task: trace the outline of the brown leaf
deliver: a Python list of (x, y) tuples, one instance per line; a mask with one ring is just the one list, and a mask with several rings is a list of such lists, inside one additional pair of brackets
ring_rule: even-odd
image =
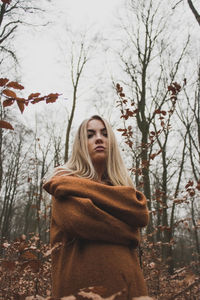
[(37, 255), (36, 255), (30, 251), (25, 251), (25, 252), (21, 254), (20, 258), (28, 260), (37, 260)]
[(7, 86), (7, 87), (11, 87), (15, 89), (21, 90), (25, 88), (17, 82), (12, 81), (8, 83)]
[(15, 268), (15, 262), (13, 261), (7, 261), (5, 260), (1, 262), (1, 267), (7, 271), (13, 271)]
[(52, 94), (54, 93), (52, 93), (48, 95), (46, 101), (46, 103), (52, 103), (56, 101), (59, 95), (58, 93)]
[(22, 101), (18, 100), (17, 99), (17, 104), (22, 114), (23, 113), (25, 106), (24, 108), (24, 103)]
[(32, 100), (31, 101), (32, 104), (35, 104), (41, 101), (45, 100), (45, 97), (37, 97)]
[(3, 89), (3, 94), (9, 97), (16, 98), (17, 97), (15, 92), (9, 89), (5, 89), (4, 91)]
[(166, 111), (161, 111), (162, 116), (163, 115), (166, 115)]
[(0, 78), (0, 85), (1, 87), (6, 85), (6, 84), (9, 80), (10, 79), (4, 78)]
[(152, 131), (149, 133), (154, 136), (156, 134), (154, 133), (156, 132)]
[(155, 114), (160, 114), (161, 112), (158, 108), (156, 111), (155, 109)]
[(197, 188), (200, 192), (200, 183), (199, 181), (196, 187), (196, 190)]
[(31, 269), (32, 272), (37, 273), (39, 271), (41, 263), (37, 258), (37, 260), (35, 259), (36, 260), (31, 260), (23, 262), (21, 265), (21, 269), (23, 270), (27, 268), (27, 267)]
[(40, 95), (40, 93), (31, 93), (28, 98), (28, 100), (30, 100), (36, 97), (39, 97)]
[(8, 129), (13, 130), (14, 130), (14, 129), (11, 124), (5, 121), (1, 120), (0, 121), (0, 128)]
[(191, 180), (189, 180), (187, 184), (185, 186), (186, 189), (189, 187), (194, 185), (194, 182)]
[(4, 100), (3, 103), (3, 107), (11, 106), (14, 102), (14, 100), (10, 99), (6, 99), (8, 100)]
[(10, 4), (12, 0), (1, 0), (2, 2), (6, 4)]

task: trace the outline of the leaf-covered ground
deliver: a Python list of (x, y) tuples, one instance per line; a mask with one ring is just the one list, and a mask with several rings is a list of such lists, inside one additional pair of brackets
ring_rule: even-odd
[[(35, 235), (28, 239), (23, 234), (20, 239), (12, 243), (4, 242), (1, 249), (0, 270), (0, 300), (31, 300), (35, 299), (42, 300), (59, 300), (51, 298), (51, 251), (50, 246), (42, 243), (39, 238)], [(200, 279), (197, 272), (195, 272), (195, 266), (190, 265), (174, 270), (172, 275), (169, 274), (167, 264), (162, 263), (157, 249), (157, 251), (149, 246), (143, 249), (142, 262), (144, 274), (148, 285), (150, 298), (144, 297), (134, 298), (139, 300), (160, 299), (166, 300), (173, 299), (190, 299), (197, 300), (200, 294)], [(85, 299), (92, 299), (99, 300), (103, 299), (96, 290), (90, 289), (80, 291), (77, 295), (61, 298), (66, 300)], [(117, 300), (118, 294), (109, 297), (107, 300)]]

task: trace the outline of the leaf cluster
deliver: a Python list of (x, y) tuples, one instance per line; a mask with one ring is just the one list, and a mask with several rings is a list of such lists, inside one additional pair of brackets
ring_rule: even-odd
[[(11, 81), (7, 78), (0, 78), (0, 93), (2, 104), (4, 108), (12, 105), (16, 103), (21, 113), (23, 113), (26, 106), (27, 107), (30, 103), (32, 104), (36, 104), (42, 101), (44, 101), (48, 104), (49, 103), (54, 103), (58, 99), (59, 95), (58, 93), (51, 93), (42, 97), (40, 93), (32, 93), (26, 98), (18, 96), (16, 92), (24, 89), (24, 86), (23, 86), (17, 82), (13, 81)], [(0, 128), (9, 129), (13, 130), (14, 129), (12, 125), (6, 121), (4, 120), (0, 120)]]

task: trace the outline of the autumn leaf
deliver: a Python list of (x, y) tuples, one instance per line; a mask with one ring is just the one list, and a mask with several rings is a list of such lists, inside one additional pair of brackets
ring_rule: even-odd
[(0, 85), (1, 87), (6, 85), (6, 84), (9, 80), (10, 79), (4, 78), (0, 78)]
[(156, 134), (154, 133), (156, 132), (152, 131), (149, 133), (154, 136)]
[(166, 111), (161, 111), (161, 114), (166, 115)]
[(1, 120), (0, 121), (0, 128), (8, 129), (13, 130), (14, 130), (14, 129), (11, 124), (5, 121)]
[(121, 96), (119, 97), (125, 97), (125, 94), (123, 93), (118, 94)]
[(20, 101), (17, 100), (17, 104), (21, 112), (22, 114), (24, 110), (24, 103)]
[(52, 93), (48, 95), (46, 101), (46, 103), (52, 103), (56, 101), (59, 95), (58, 93), (52, 94), (54, 93)]
[(9, 271), (13, 271), (15, 268), (15, 263), (16, 262), (12, 261), (5, 260), (1, 262), (1, 266), (4, 270)]
[(35, 104), (40, 102), (44, 100), (45, 100), (45, 96), (41, 97), (37, 97), (32, 100), (31, 101), (32, 104)]
[(14, 102), (14, 100), (10, 99), (6, 99), (8, 100), (4, 100), (3, 105), (3, 107), (11, 106)]
[(189, 187), (194, 185), (194, 182), (190, 180), (189, 180), (187, 184), (185, 186), (186, 189)]
[(17, 97), (15, 92), (9, 89), (5, 89), (5, 91), (4, 89), (2, 93), (7, 96), (9, 97), (16, 98)]
[(196, 187), (196, 190), (197, 188), (200, 192), (200, 183), (199, 181)]
[(31, 100), (32, 99), (40, 96), (40, 93), (31, 93), (28, 98), (28, 100)]
[(6, 4), (10, 4), (12, 0), (1, 0), (2, 2)]
[(37, 256), (33, 253), (30, 251), (25, 251), (23, 254), (22, 253), (20, 258), (28, 260), (37, 260)]
[(8, 83), (7, 86), (7, 87), (11, 87), (15, 89), (21, 90), (25, 88), (17, 82), (12, 81)]
[(152, 154), (148, 157), (150, 157), (150, 159), (154, 160), (154, 158), (158, 155), (155, 153), (153, 154)]

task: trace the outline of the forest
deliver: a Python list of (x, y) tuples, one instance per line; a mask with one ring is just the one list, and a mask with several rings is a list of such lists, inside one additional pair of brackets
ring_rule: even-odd
[[(0, 299), (5, 300), (55, 300), (51, 296), (51, 255), (52, 249), (49, 242), (49, 232), (51, 213), (51, 198), (42, 188), (43, 180), (56, 166), (61, 165), (68, 160), (75, 131), (79, 122), (92, 114), (99, 114), (106, 118), (112, 125), (116, 134), (124, 160), (137, 189), (143, 192), (147, 198), (150, 220), (147, 228), (143, 229), (138, 254), (149, 292), (149, 297), (133, 298), (142, 300), (159, 299), (168, 300), (177, 299), (199, 299), (200, 291), (200, 106), (200, 6), (199, 0), (176, 0), (170, 1), (154, 0), (124, 0), (116, 17), (116, 24), (107, 32), (96, 31), (96, 27), (74, 30), (71, 24), (64, 28), (56, 27), (59, 17), (52, 18), (58, 4), (53, 0), (0, 0), (0, 244)], [(22, 43), (21, 35), (46, 35), (54, 29), (58, 38), (55, 42), (62, 48), (57, 63), (63, 71), (60, 76), (49, 67), (45, 66), (47, 73), (51, 73), (53, 82), (58, 80), (63, 89), (50, 85), (49, 89), (37, 91), (34, 82), (30, 82), (26, 89), (26, 76), (22, 70), (21, 48), (25, 47)], [(81, 299), (103, 299), (96, 291), (88, 290)], [(80, 299), (76, 294), (62, 299)], [(106, 300), (116, 299), (113, 295)]]

